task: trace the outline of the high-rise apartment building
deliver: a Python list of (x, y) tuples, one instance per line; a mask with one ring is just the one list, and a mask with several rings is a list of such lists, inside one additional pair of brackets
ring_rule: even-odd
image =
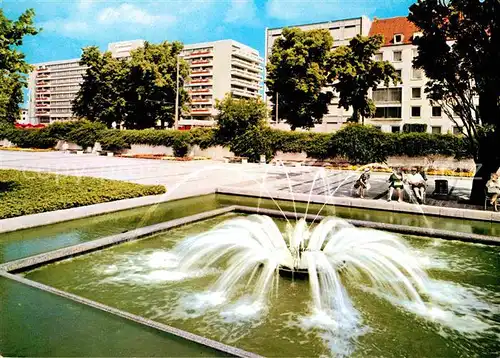
[[(71, 59), (67, 60), (57, 61), (35, 64), (35, 70), (30, 73), (28, 82), (29, 96), (29, 103), (28, 112), (29, 122), (33, 124), (47, 124), (57, 121), (66, 121), (74, 118), (72, 110), (72, 101), (75, 97), (83, 80), (83, 76), (87, 68), (79, 64), (80, 59)], [(130, 52), (139, 47), (143, 46), (145, 40), (136, 40), (111, 43), (108, 45), (108, 49), (115, 58), (126, 58), (130, 56)]]
[(179, 122), (180, 127), (188, 129), (194, 126), (210, 126), (214, 124), (213, 119), (216, 114), (215, 101), (223, 98), (227, 93), (231, 93), (233, 97), (242, 98), (255, 98), (261, 96), (262, 84), (262, 60), (257, 50), (232, 40), (219, 41), (186, 45), (181, 54), (182, 58), (190, 65), (190, 79), (183, 85), (190, 95), (191, 102), (189, 106), (189, 110), (183, 113)]
[[(232, 40), (222, 40), (213, 42), (186, 45), (181, 55), (190, 65), (190, 78), (183, 85), (190, 95), (191, 101), (189, 109), (181, 114), (180, 126), (187, 129), (196, 126), (213, 126), (213, 117), (216, 113), (214, 100), (221, 99), (228, 93), (240, 98), (251, 98), (261, 96), (262, 84), (262, 60), (257, 50)], [(79, 59), (66, 60), (35, 64), (35, 70), (29, 75), (29, 112), (30, 122), (34, 124), (41, 123), (47, 124), (56, 121), (70, 120), (74, 117), (71, 109), (73, 100), (80, 87), (86, 68), (79, 65)], [(107, 46), (113, 57), (127, 59), (132, 51), (144, 45), (144, 39), (111, 43)]]
[(35, 124), (41, 123), (48, 124), (57, 121), (64, 121), (72, 119), (73, 115), (71, 109), (73, 100), (80, 87), (82, 81), (82, 77), (85, 72), (85, 67), (80, 66), (79, 59), (73, 59), (69, 60), (57, 61), (35, 64), (35, 69), (29, 75), (28, 90), (29, 88), (29, 105), (28, 110), (30, 123)]
[[(305, 31), (321, 29), (325, 29), (329, 31), (334, 41), (333, 48), (341, 46), (348, 45), (350, 40), (357, 35), (367, 36), (370, 30), (371, 22), (369, 18), (365, 16), (355, 18), (308, 24), (288, 26), (290, 28), (298, 28)], [(328, 108), (328, 113), (323, 118), (322, 124), (318, 124), (313, 130), (317, 131), (328, 132), (339, 129), (341, 126), (351, 114), (351, 112), (338, 107), (338, 97), (334, 97)], [(265, 62), (267, 65), (275, 40), (280, 37), (284, 28), (276, 28), (266, 29)], [(289, 126), (283, 123), (272, 123), (273, 127), (281, 129), (289, 129)], [(326, 91), (332, 88), (325, 88)]]

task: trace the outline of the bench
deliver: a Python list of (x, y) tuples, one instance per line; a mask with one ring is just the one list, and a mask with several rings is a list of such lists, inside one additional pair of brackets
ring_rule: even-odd
[(244, 164), (248, 163), (248, 157), (241, 157), (235, 156), (233, 157), (224, 157), (225, 162), (228, 163), (240, 163)]

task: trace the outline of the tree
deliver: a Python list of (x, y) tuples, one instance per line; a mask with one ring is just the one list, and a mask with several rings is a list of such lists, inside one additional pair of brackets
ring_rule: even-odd
[(329, 81), (330, 67), (331, 63), (330, 58), (333, 40), (328, 30), (319, 30), (303, 31), (297, 28), (288, 29), (284, 28), (282, 36), (275, 41), (267, 68), (267, 77), (266, 84), (268, 88), (268, 93), (275, 108), (277, 97), (279, 118), (284, 118), (293, 131), (297, 128), (311, 128), (317, 123), (321, 123), (324, 114), (328, 113), (328, 106), (333, 96), (332, 92), (324, 90)]
[(26, 85), (25, 75), (31, 70), (31, 66), (25, 61), (25, 55), (17, 49), (22, 46), (24, 37), (28, 35), (35, 35), (39, 32), (33, 25), (33, 21), (35, 14), (33, 9), (28, 9), (15, 21), (8, 19), (0, 8), (0, 121), (4, 121), (9, 123), (13, 123), (20, 118), (19, 104), (23, 102), (23, 89)]
[(383, 37), (379, 35), (368, 37), (358, 35), (351, 40), (348, 46), (342, 46), (334, 50), (332, 58), (332, 76), (336, 81), (333, 86), (339, 94), (339, 108), (342, 107), (347, 111), (352, 106), (353, 112), (350, 122), (360, 123), (360, 118), (364, 124), (365, 117), (372, 117), (375, 113), (376, 108), (373, 100), (368, 97), (368, 91), (376, 89), (382, 81), (386, 87), (391, 80), (395, 85), (399, 81), (399, 77), (393, 66), (387, 61), (377, 61), (373, 59), (374, 55), (380, 48), (383, 42)]
[(128, 65), (125, 61), (113, 58), (109, 52), (102, 54), (97, 46), (83, 48), (80, 65), (87, 67), (82, 83), (72, 105), (72, 109), (75, 115), (93, 121), (99, 121), (105, 123), (109, 128), (113, 122), (121, 123), (125, 116), (125, 99), (122, 97), (125, 90), (125, 85), (127, 81)]
[(216, 108), (219, 112), (216, 118), (217, 123), (216, 136), (222, 144), (226, 144), (235, 138), (243, 134), (252, 127), (264, 127), (267, 116), (267, 106), (260, 98), (244, 99), (238, 99), (234, 98), (228, 93), (222, 101), (217, 101)]
[(132, 52), (132, 58), (130, 62), (130, 70), (128, 78), (128, 88), (125, 93), (125, 97), (127, 105), (127, 116), (125, 120), (127, 127), (140, 129), (153, 127), (160, 121), (162, 126), (166, 123), (170, 128), (174, 122), (176, 91), (177, 61), (180, 61), (179, 68), (180, 83), (179, 88), (179, 108), (183, 108), (185, 103), (189, 102), (189, 96), (182, 86), (189, 74), (189, 65), (178, 56), (183, 48), (183, 44), (179, 42), (171, 42), (166, 41), (160, 44), (151, 44), (146, 42), (145, 46)]
[[(498, 147), (500, 140), (500, 66), (500, 2), (496, 0), (418, 0), (410, 9), (409, 20), (421, 29), (422, 36), (415, 40), (419, 50), (413, 66), (423, 68), (429, 80), (425, 91), (430, 99), (441, 106), (449, 118), (459, 126), (463, 126), (463, 130), (470, 152), (476, 163), (477, 170), (471, 194), (471, 202), (482, 203), (484, 199), (484, 186), (491, 172), (497, 171), (500, 165), (500, 151)], [(458, 116), (460, 120), (455, 119), (454, 114)]]

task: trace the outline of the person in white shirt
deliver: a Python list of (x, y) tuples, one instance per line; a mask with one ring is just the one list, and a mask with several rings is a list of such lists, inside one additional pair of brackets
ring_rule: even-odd
[(420, 203), (424, 203), (424, 197), (426, 189), (426, 183), (423, 177), (420, 173), (418, 173), (416, 168), (412, 168), (411, 173), (407, 178), (408, 184), (410, 185), (411, 189), (415, 194), (417, 199)]

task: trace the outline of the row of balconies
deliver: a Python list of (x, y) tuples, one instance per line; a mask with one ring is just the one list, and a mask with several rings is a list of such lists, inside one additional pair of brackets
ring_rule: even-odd
[(213, 54), (211, 50), (207, 50), (203, 51), (197, 51), (190, 53), (184, 55), (184, 58), (189, 58), (205, 56), (213, 56)]
[(231, 83), (233, 83), (237, 84), (241, 86), (252, 88), (259, 90), (263, 87), (259, 84), (259, 83), (247, 81), (244, 81), (239, 79), (231, 78)]
[(239, 65), (252, 70), (256, 71), (260, 73), (262, 70), (262, 66), (261, 66), (258, 64), (257, 63), (244, 61), (236, 58), (233, 58), (232, 61), (233, 64)]
[(231, 74), (236, 75), (247, 78), (257, 81), (262, 81), (262, 76), (259, 75), (255, 73), (232, 68), (231, 70)]
[(200, 89), (192, 89), (187, 92), (191, 94), (196, 93), (194, 94), (201, 93), (208, 93), (212, 92), (212, 88), (204, 88)]
[(245, 97), (252, 98), (258, 96), (258, 93), (255, 93), (253, 92), (240, 89), (231, 88), (231, 93), (235, 95)]
[(195, 60), (191, 61), (190, 65), (193, 67), (194, 66), (209, 65), (213, 64), (211, 63), (213, 62), (207, 59), (203, 59), (205, 60)]
[(212, 75), (212, 71), (210, 70), (193, 70), (195, 71), (191, 71), (190, 75), (191, 77), (196, 76)]
[(236, 56), (254, 61), (258, 63), (262, 63), (263, 61), (263, 59), (257, 55), (247, 52), (240, 50), (233, 50), (232, 53), (233, 56)]

